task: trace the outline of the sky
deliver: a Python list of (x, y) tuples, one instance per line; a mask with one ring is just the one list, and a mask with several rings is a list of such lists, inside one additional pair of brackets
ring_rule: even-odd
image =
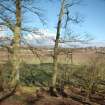
[[(80, 34), (82, 36), (86, 34), (90, 34), (89, 35), (93, 40), (96, 43), (92, 44), (95, 46), (97, 44), (100, 46), (105, 45), (105, 16), (104, 9), (105, 11), (105, 1), (103, 0), (82, 0), (82, 1), (79, 5), (75, 5), (72, 9), (71, 7), (70, 13), (71, 11), (71, 15), (75, 15), (77, 13), (81, 16), (79, 17), (84, 19), (82, 19), (83, 21), (79, 24), (72, 24), (70, 30), (71, 30), (76, 34)], [(38, 27), (42, 29), (45, 28), (44, 29), (48, 30), (48, 34), (50, 37), (50, 32), (51, 34), (51, 35), (55, 35), (56, 31), (57, 21), (60, 8), (60, 2), (57, 1), (59, 0), (54, 0), (51, 2), (46, 2), (46, 3), (42, 0), (42, 3), (40, 3), (42, 7), (45, 11), (46, 17), (47, 25), (44, 26), (44, 27), (40, 24), (37, 24)], [(52, 34), (53, 32), (55, 34)]]
[[(82, 0), (81, 4), (77, 6), (77, 5), (71, 9), (71, 13), (74, 15), (75, 13), (79, 13), (81, 18), (82, 16), (83, 18), (83, 22), (77, 25), (76, 24), (72, 26), (72, 30), (77, 33), (84, 35), (86, 33), (87, 33), (96, 41), (104, 41), (105, 39), (105, 10), (104, 12), (105, 8), (105, 1), (103, 0)], [(47, 8), (51, 8), (47, 11), (48, 15), (48, 27), (49, 27), (48, 29), (50, 30), (54, 30), (56, 26), (57, 20), (57, 16), (59, 12), (59, 8), (58, 4), (60, 3), (56, 2), (56, 4), (51, 4), (48, 6), (47, 7)]]
[[(70, 30), (72, 30), (75, 34), (79, 34), (83, 36), (83, 35), (88, 34), (89, 34), (92, 39), (94, 39), (93, 41), (97, 43), (100, 43), (102, 46), (105, 41), (105, 12), (104, 14), (105, 6), (105, 0), (80, 0), (82, 1), (81, 4), (77, 5), (76, 5), (72, 8), (70, 10), (71, 15), (76, 15), (74, 14), (79, 13), (80, 17), (83, 18), (81, 23), (77, 25), (78, 24), (71, 24)], [(41, 29), (46, 34), (44, 35), (48, 37), (52, 36), (51, 37), (56, 35), (56, 29), (58, 16), (60, 8), (60, 4), (59, 0), (52, 0), (52, 2), (48, 2), (48, 0), (41, 0), (41, 2), (38, 2), (37, 5), (39, 7), (43, 10), (44, 17), (46, 21), (47, 24), (46, 25), (42, 25), (40, 21), (36, 15), (35, 17), (32, 13), (28, 13), (25, 15), (28, 19), (25, 25), (23, 26), (35, 27)], [(33, 38), (29, 35), (27, 36), (30, 37), (31, 40)], [(38, 36), (37, 38), (39, 39)]]
[[(82, 18), (83, 22), (82, 22), (79, 24), (78, 25), (76, 24), (73, 25), (73, 23), (71, 26), (74, 33), (82, 35), (89, 34), (91, 38), (93, 38), (95, 42), (98, 42), (105, 41), (105, 10), (104, 12), (105, 8), (105, 1), (103, 0), (82, 0), (81, 4), (77, 5), (76, 5), (70, 10), (71, 14), (72, 15), (76, 15), (74, 14), (79, 13), (81, 19)], [(59, 12), (60, 6), (59, 0), (52, 0), (52, 2), (44, 2), (44, 0), (41, 0), (43, 1), (39, 4), (41, 7), (46, 12), (44, 12), (46, 16), (45, 17), (45, 18), (47, 22), (47, 24), (43, 26), (42, 24), (38, 24), (41, 22), (37, 19), (36, 18), (36, 23), (35, 23), (38, 28), (49, 30), (52, 33), (56, 33), (57, 20)], [(33, 23), (30, 23), (31, 27)]]
[(81, 14), (83, 14), (85, 18), (84, 21), (80, 27), (79, 25), (77, 30), (80, 30), (82, 32), (86, 32), (93, 36), (93, 38), (97, 41), (101, 41), (105, 40), (105, 12), (104, 14), (105, 10), (104, 12), (105, 8), (105, 4), (104, 0), (84, 0), (85, 5), (80, 7), (81, 8), (77, 10), (79, 10)]

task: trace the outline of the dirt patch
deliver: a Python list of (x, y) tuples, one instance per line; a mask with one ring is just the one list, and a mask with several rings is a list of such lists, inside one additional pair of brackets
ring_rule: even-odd
[(33, 105), (83, 105), (81, 103), (74, 101), (71, 99), (66, 99), (61, 97), (57, 98), (53, 97), (46, 97), (42, 99), (40, 99), (40, 100), (35, 102)]

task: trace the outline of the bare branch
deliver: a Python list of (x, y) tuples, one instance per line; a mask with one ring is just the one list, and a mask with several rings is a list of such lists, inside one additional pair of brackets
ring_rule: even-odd
[(71, 1), (71, 0), (67, 2), (66, 0), (64, 8), (65, 7), (66, 8), (70, 8), (75, 5), (77, 5), (81, 3), (81, 0), (73, 0)]
[(16, 14), (17, 13), (13, 10), (7, 7), (1, 3), (0, 4), (1, 8), (2, 7), (6, 10), (7, 10), (12, 13)]
[(13, 33), (14, 31), (14, 27), (13, 22), (11, 22), (8, 18), (7, 20), (4, 16), (0, 16), (0, 20), (1, 18), (3, 22), (2, 21), (2, 25), (7, 26)]
[(43, 15), (40, 11), (32, 10), (34, 9), (41, 10), (36, 7), (30, 8), (24, 5), (21, 6), (24, 8), (25, 8), (31, 12), (38, 16), (38, 17), (44, 26), (45, 23), (46, 25), (45, 19), (43, 19)]
[(27, 45), (29, 49), (33, 54), (34, 56), (35, 54), (38, 58), (40, 62), (41, 62), (39, 54), (35, 51), (31, 45), (23, 38), (21, 39), (23, 39), (22, 42)]

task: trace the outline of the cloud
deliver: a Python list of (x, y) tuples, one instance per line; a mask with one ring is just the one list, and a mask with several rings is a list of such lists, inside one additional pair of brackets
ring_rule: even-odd
[[(23, 35), (23, 37), (30, 45), (35, 46), (54, 46), (55, 39), (56, 35), (56, 32), (51, 31), (47, 29), (41, 29), (36, 33), (30, 33), (26, 35)], [(85, 44), (78, 42), (72, 42), (64, 43), (60, 44), (60, 46), (65, 47), (105, 47), (105, 41), (95, 42), (97, 41), (92, 41), (88, 43), (86, 44)], [(7, 37), (11, 38), (13, 37), (7, 34), (6, 33), (6, 32), (1, 30), (0, 33), (0, 39), (2, 39)]]
[(27, 35), (23, 36), (24, 38), (25, 39), (30, 43), (34, 45), (38, 45), (36, 44), (43, 45), (54, 45), (54, 42), (56, 34), (55, 33), (48, 30), (49, 29), (46, 30), (42, 29), (37, 32), (35, 33), (30, 33)]
[[(46, 30), (42, 29), (38, 31), (38, 35), (37, 33), (31, 33), (23, 37), (32, 45), (37, 46), (37, 45), (40, 46), (54, 46), (55, 36), (56, 38), (56, 32), (53, 32), (47, 29)], [(64, 43), (60, 43), (60, 46), (65, 47), (105, 47), (105, 41), (95, 42), (97, 41), (92, 41), (88, 43), (73, 42)]]
[(0, 31), (0, 37), (6, 37), (5, 33), (2, 31)]
[(29, 40), (38, 39), (44, 39), (42, 38), (47, 39), (52, 38), (50, 39), (54, 38), (55, 40), (55, 33), (48, 30), (48, 29), (46, 30), (43, 29), (39, 30), (39, 31), (35, 33), (31, 33), (24, 37)]

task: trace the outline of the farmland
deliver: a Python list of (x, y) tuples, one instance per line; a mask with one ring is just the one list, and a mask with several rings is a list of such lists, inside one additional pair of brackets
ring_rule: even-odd
[[(59, 61), (58, 59), (59, 63), (69, 64), (72, 63), (79, 65), (77, 64), (83, 64), (87, 62), (89, 62), (89, 60), (93, 59), (97, 56), (103, 57), (104, 55), (104, 53), (101, 53), (105, 51), (105, 48), (96, 48), (98, 49), (94, 48), (72, 48), (74, 49), (66, 48), (60, 48), (59, 51)], [(52, 63), (53, 61), (52, 56), (53, 58), (53, 49), (51, 48), (46, 48), (40, 47), (42, 48), (38, 47), (40, 48), (34, 48), (30, 50), (29, 48), (21, 48), (19, 54), (20, 57), (22, 61), (26, 62), (27, 63), (35, 64), (44, 63)], [(10, 55), (7, 49), (2, 49), (1, 47), (0, 52), (0, 62), (3, 63), (7, 62), (9, 59)]]

